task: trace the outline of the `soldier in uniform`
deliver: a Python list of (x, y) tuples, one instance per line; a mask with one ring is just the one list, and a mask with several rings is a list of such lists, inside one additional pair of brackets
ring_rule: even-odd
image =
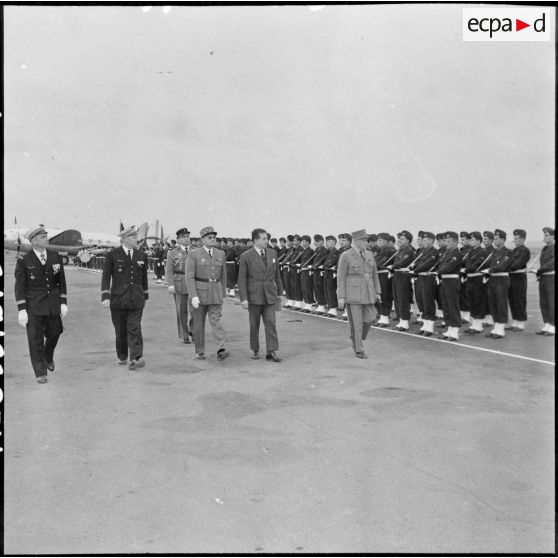
[(436, 317), (436, 298), (438, 286), (436, 280), (436, 273), (434, 270), (439, 260), (440, 256), (438, 251), (434, 245), (435, 236), (431, 231), (422, 232), (422, 248), (420, 256), (416, 261), (409, 266), (412, 273), (416, 276), (415, 287), (415, 295), (417, 299), (417, 304), (421, 310), (421, 317), (424, 322), (418, 334), (428, 337), (432, 336), (434, 331), (434, 324)]
[(60, 255), (47, 249), (49, 242), (47, 232), (41, 224), (26, 235), (33, 248), (27, 253), (18, 257), (15, 270), (15, 295), (18, 312), (18, 323), (26, 329), (31, 363), (38, 383), (46, 383), (48, 371), (55, 371), (54, 352), (63, 328), (62, 320), (68, 312), (66, 285), (63, 261)]
[(177, 246), (168, 252), (166, 262), (165, 277), (168, 284), (168, 293), (174, 296), (179, 340), (186, 344), (190, 344), (190, 331), (188, 319), (188, 293), (185, 274), (186, 263), (190, 241), (190, 233), (186, 227), (180, 229), (176, 232), (177, 240)]
[[(461, 322), (462, 324), (469, 323), (471, 318), (470, 313), (470, 303), (468, 297), (468, 291), (464, 287), (462, 281), (462, 287), (460, 291), (460, 310)], [(470, 238), (470, 234), (466, 231), (461, 231), (459, 236), (461, 244), (460, 250), (464, 267), (471, 251)]]
[(287, 240), (285, 244), (285, 250), (279, 261), (283, 287), (285, 292), (286, 300), (284, 307), (286, 308), (290, 308), (294, 307), (294, 299), (293, 286), (290, 279), (290, 266), (289, 262), (294, 252), (294, 248), (292, 244), (294, 239), (294, 235), (287, 235)]
[(163, 246), (163, 242), (156, 244), (153, 251), (154, 263), (154, 269), (156, 276), (156, 283), (162, 283), (162, 279), (164, 271), (165, 256), (165, 252)]
[(461, 282), (459, 273), (462, 266), (462, 256), (458, 247), (458, 234), (452, 231), (446, 232), (446, 249), (440, 259), (437, 267), (437, 271), (440, 279), (440, 291), (444, 322), (448, 329), (439, 337), (451, 341), (457, 341), (459, 338), (459, 329), (461, 325), (461, 321), (459, 305)]
[(381, 293), (377, 270), (373, 254), (367, 250), (367, 235), (365, 230), (353, 232), (352, 237), (356, 245), (344, 251), (339, 258), (337, 296), (340, 309), (347, 305), (347, 312), (353, 349), (357, 358), (365, 359), (367, 356), (364, 350), (363, 342), (366, 338), (376, 315), (375, 303), (381, 299)]
[[(269, 242), (270, 244), (270, 248), (276, 251), (276, 252), (278, 256), (279, 245), (278, 247), (278, 242), (276, 238), (270, 238)], [(269, 232), (268, 235), (269, 237)]]
[(389, 245), (390, 235), (387, 233), (378, 233), (378, 242), (379, 251), (375, 256), (380, 284), (380, 289), (382, 294), (379, 313), (380, 317), (377, 325), (382, 328), (389, 327), (389, 319), (393, 303), (392, 282), (390, 271), (386, 266), (392, 261), (396, 251), (395, 247)]
[(314, 314), (323, 315), (326, 313), (326, 308), (327, 300), (325, 292), (324, 271), (324, 263), (328, 255), (328, 251), (324, 244), (324, 237), (319, 234), (314, 235), (315, 249), (314, 256), (311, 262), (311, 271), (313, 283), (313, 291), (315, 299), (318, 305)]
[(236, 273), (236, 252), (234, 244), (234, 240), (231, 238), (227, 238), (227, 245), (225, 250), (225, 254), (227, 270), (227, 295), (231, 296), (235, 296), (235, 288), (237, 280)]
[(138, 249), (138, 239), (137, 232), (133, 226), (120, 232), (122, 246), (111, 251), (105, 256), (101, 285), (101, 291), (102, 305), (106, 308), (110, 308), (112, 321), (115, 330), (117, 358), (120, 365), (125, 365), (129, 356), (129, 369), (133, 370), (146, 366), (143, 357), (143, 343), (141, 323), (145, 302), (148, 298), (147, 257), (143, 252)]
[(393, 289), (396, 312), (400, 320), (395, 328), (399, 331), (408, 331), (409, 327), (411, 299), (412, 292), (410, 275), (405, 271), (407, 267), (414, 259), (415, 250), (411, 244), (413, 237), (409, 231), (404, 230), (398, 234), (399, 248), (392, 262), (386, 267), (394, 272), (393, 281)]
[(312, 312), (312, 306), (314, 303), (313, 282), (311, 272), (311, 267), (314, 254), (314, 251), (310, 245), (311, 243), (311, 237), (303, 234), (301, 244), (303, 251), (300, 259), (301, 263), (300, 270), (299, 268), (302, 291), (302, 295), (304, 303), (303, 312), (308, 313)]
[(505, 247), (506, 233), (500, 229), (496, 229), (494, 233), (494, 252), (481, 272), (485, 274), (485, 278), (487, 281), (487, 296), (490, 313), (494, 321), (494, 328), (485, 336), (494, 339), (502, 339), (505, 335), (505, 327), (508, 321), (508, 294), (510, 282), (509, 275), (509, 271), (511, 263), (511, 250)]
[(483, 321), (485, 317), (487, 305), (486, 298), (486, 289), (483, 283), (483, 275), (480, 270), (492, 255), (486, 253), (482, 243), (483, 235), (478, 231), (474, 231), (470, 233), (469, 245), (470, 250), (461, 270), (463, 275), (462, 284), (467, 292), (467, 299), (469, 303), (471, 324), (463, 333), (476, 335), (483, 332)]
[(192, 317), (192, 327), (196, 353), (199, 360), (205, 360), (205, 322), (207, 314), (212, 330), (213, 336), (218, 346), (217, 355), (217, 360), (221, 361), (228, 357), (229, 353), (225, 348), (225, 333), (221, 323), (222, 306), (226, 290), (226, 262), (224, 252), (215, 247), (217, 234), (212, 226), (201, 228), (200, 235), (204, 246), (189, 253), (186, 265), (186, 281), (190, 299), (190, 310)]
[(539, 296), (541, 313), (544, 325), (541, 331), (536, 332), (537, 335), (551, 336), (555, 336), (554, 300), (555, 258), (555, 229), (550, 227), (543, 228), (545, 246), (541, 252), (539, 269), (535, 272), (539, 283)]
[(514, 331), (524, 331), (527, 318), (527, 265), (531, 257), (530, 251), (525, 245), (526, 235), (526, 231), (521, 229), (517, 229), (513, 230), (515, 248), (513, 249), (511, 257), (511, 264), (509, 269), (510, 277), (510, 288), (508, 294), (508, 298), (512, 321), (512, 323), (504, 329)]
[[(339, 242), (340, 246), (339, 251), (339, 258), (341, 254), (352, 247), (352, 236), (348, 233), (341, 233), (339, 236)], [(341, 317), (344, 321), (348, 320), (347, 310), (345, 309)]]
[[(446, 249), (446, 232), (436, 233), (436, 242), (438, 246), (438, 250), (440, 258), (442, 257)], [(436, 300), (437, 308), (436, 313), (436, 319), (443, 319), (443, 314), (441, 298), (440, 289), (440, 284), (437, 285)], [(436, 327), (444, 327), (445, 324), (443, 322)]]
[(491, 231), (484, 231), (483, 234), (483, 247), (487, 253), (493, 253), (495, 249), (494, 244), (494, 233)]
[[(414, 273), (410, 273), (411, 281), (411, 287), (412, 291), (411, 296), (411, 300), (415, 302), (411, 304), (411, 312), (416, 314), (417, 318), (412, 323), (417, 324), (423, 322), (422, 315), (423, 310), (422, 305), (422, 299), (417, 287), (417, 278)], [(424, 231), (420, 230), (417, 234), (416, 243), (415, 258), (413, 262), (408, 266), (410, 271), (415, 263), (420, 257), (423, 251), (423, 245)]]
[(380, 249), (377, 245), (378, 235), (374, 234), (370, 234), (368, 237), (367, 242), (367, 249), (372, 252), (374, 256), (378, 253)]
[(303, 296), (300, 271), (302, 254), (304, 249), (301, 245), (302, 237), (296, 233), (293, 238), (293, 252), (288, 262), (289, 268), (289, 279), (291, 282), (291, 289), (293, 297), (293, 308), (297, 310), (304, 310), (303, 301)]
[(336, 247), (337, 243), (336, 237), (332, 235), (328, 235), (326, 238), (326, 247), (328, 252), (323, 264), (324, 270), (324, 286), (326, 299), (326, 303), (329, 309), (326, 315), (332, 317), (337, 317), (337, 313), (338, 303), (336, 291), (337, 289), (337, 265), (339, 257), (339, 252)]

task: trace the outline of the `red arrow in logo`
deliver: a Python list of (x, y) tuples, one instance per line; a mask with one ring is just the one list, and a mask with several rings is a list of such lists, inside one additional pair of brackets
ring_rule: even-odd
[(521, 20), (516, 18), (516, 32), (526, 28), (531, 26), (527, 23)]

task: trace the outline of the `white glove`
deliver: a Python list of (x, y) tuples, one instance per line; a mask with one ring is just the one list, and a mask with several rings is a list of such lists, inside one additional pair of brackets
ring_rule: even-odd
[(110, 306), (110, 300), (108, 299), (106, 299), (102, 301), (102, 306), (105, 308), (109, 308)]
[(193, 297), (192, 300), (192, 304), (193, 308), (198, 309), (200, 305), (199, 297)]
[(20, 310), (18, 314), (18, 322), (20, 326), (25, 327), (27, 327), (26, 326), (28, 322), (28, 315), (26, 310)]
[(344, 310), (345, 304), (345, 299), (340, 298), (339, 300), (338, 298), (338, 309), (340, 310)]
[(171, 294), (175, 294), (175, 287), (173, 286), (169, 286), (168, 288), (168, 292)]
[(61, 304), (61, 317), (63, 318), (67, 315), (68, 311), (68, 306), (65, 304)]

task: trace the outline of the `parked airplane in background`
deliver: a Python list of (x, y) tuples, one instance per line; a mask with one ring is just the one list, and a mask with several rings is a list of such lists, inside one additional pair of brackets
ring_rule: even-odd
[[(49, 239), (49, 248), (59, 253), (62, 257), (65, 265), (69, 260), (68, 256), (79, 256), (82, 261), (88, 261), (92, 254), (101, 253), (109, 249), (120, 246), (120, 236), (103, 233), (79, 231), (74, 229), (57, 229), (47, 228)], [(26, 235), (30, 229), (28, 228), (15, 227), (4, 231), (4, 249), (19, 252), (27, 252), (31, 250), (31, 244)], [(146, 238), (149, 225), (144, 222), (138, 229), (138, 238), (141, 242)]]

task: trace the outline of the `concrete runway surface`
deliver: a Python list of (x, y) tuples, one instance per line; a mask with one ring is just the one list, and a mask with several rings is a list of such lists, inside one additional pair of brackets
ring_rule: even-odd
[[(143, 322), (146, 367), (135, 372), (117, 365), (110, 313), (100, 305), (100, 274), (68, 268), (69, 312), (55, 357), (56, 369), (45, 386), (36, 383), (29, 360), (25, 331), (17, 325), (13, 288), (14, 255), (6, 255), (4, 305), (6, 309), (4, 547), (6, 554), (149, 553), (547, 553), (555, 552), (554, 495), (554, 339), (533, 335), (541, 323), (535, 282), (529, 282), (529, 331), (513, 334), (500, 341), (463, 335), (459, 345), (375, 328), (366, 342), (369, 361), (353, 358), (346, 323), (287, 311), (277, 313), (282, 364), (249, 359), (247, 311), (226, 300), (222, 316), (231, 357), (218, 363), (208, 324), (207, 361), (195, 361), (193, 347), (177, 341), (174, 306), (166, 287), (152, 283)], [(502, 354), (478, 350), (474, 347), (506, 352)]]

